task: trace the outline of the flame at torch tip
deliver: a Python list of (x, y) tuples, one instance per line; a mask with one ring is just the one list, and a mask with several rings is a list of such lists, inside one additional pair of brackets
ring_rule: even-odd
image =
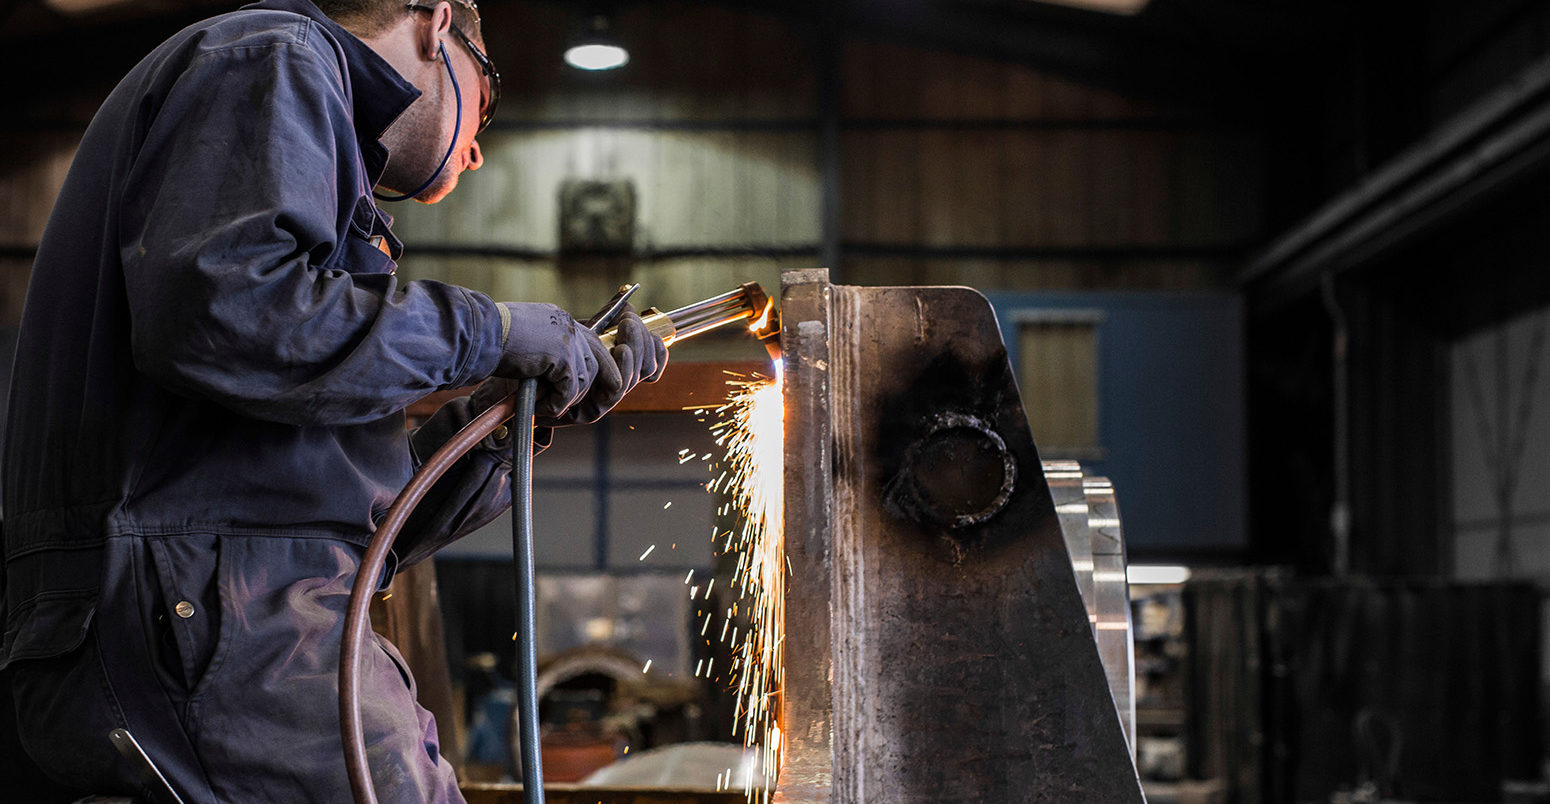
[(749, 331), (756, 333), (768, 326), (774, 310), (774, 299), (766, 299), (764, 307), (757, 317), (752, 320), (748, 326)]

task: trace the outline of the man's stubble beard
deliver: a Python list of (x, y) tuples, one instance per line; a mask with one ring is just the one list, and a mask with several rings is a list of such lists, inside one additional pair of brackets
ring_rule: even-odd
[[(386, 143), (391, 154), (381, 183), (396, 193), (404, 193), (418, 187), (433, 174), (446, 156), (453, 137), (453, 123), (436, 110), (445, 108), (445, 93), (439, 85), (426, 91), (406, 109), (401, 119), (394, 124)], [(422, 203), (435, 203), (450, 193), (457, 183), (458, 172), (454, 153), (432, 184), (413, 198)]]

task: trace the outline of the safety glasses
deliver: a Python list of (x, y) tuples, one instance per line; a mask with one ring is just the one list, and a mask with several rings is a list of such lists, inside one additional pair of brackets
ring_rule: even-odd
[[(481, 109), (479, 132), (485, 130), (493, 119), (501, 94), (501, 86), (499, 74), (492, 62), (456, 24), (449, 26), (452, 32), (468, 50), (483, 74), (489, 80), (489, 94), (488, 99)], [(410, 3), (405, 6), (407, 10), (433, 12), (434, 8), (416, 3)], [(465, 0), (457, 0), (459, 4), (473, 11), (477, 21), (477, 9), (472, 3)]]

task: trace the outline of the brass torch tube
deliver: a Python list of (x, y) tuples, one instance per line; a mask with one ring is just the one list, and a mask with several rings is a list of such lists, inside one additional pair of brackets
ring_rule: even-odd
[(751, 318), (755, 313), (750, 307), (745, 294), (740, 291), (733, 297), (720, 297), (697, 304), (680, 308), (666, 314), (678, 331), (678, 339), (686, 338), (740, 320)]
[[(737, 321), (750, 319), (763, 311), (753, 309), (752, 300), (748, 288), (744, 287), (665, 313), (649, 310), (643, 311), (642, 316), (649, 330), (660, 337), (669, 345)], [(605, 345), (612, 346), (616, 331), (611, 329), (601, 335)]]
[(675, 318), (729, 301), (745, 303), (746, 291), (740, 288), (679, 308), (668, 313), (669, 316)]

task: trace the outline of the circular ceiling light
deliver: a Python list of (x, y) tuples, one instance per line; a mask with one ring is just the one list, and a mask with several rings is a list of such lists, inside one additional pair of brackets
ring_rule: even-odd
[(629, 54), (620, 41), (612, 34), (609, 16), (605, 14), (594, 14), (586, 19), (583, 32), (572, 40), (571, 46), (564, 53), (564, 60), (574, 68), (590, 71), (600, 71), (620, 68), (629, 62)]
[(573, 67), (584, 70), (595, 71), (616, 69), (628, 63), (629, 59), (628, 53), (622, 46), (595, 42), (573, 45), (564, 53), (564, 60)]

